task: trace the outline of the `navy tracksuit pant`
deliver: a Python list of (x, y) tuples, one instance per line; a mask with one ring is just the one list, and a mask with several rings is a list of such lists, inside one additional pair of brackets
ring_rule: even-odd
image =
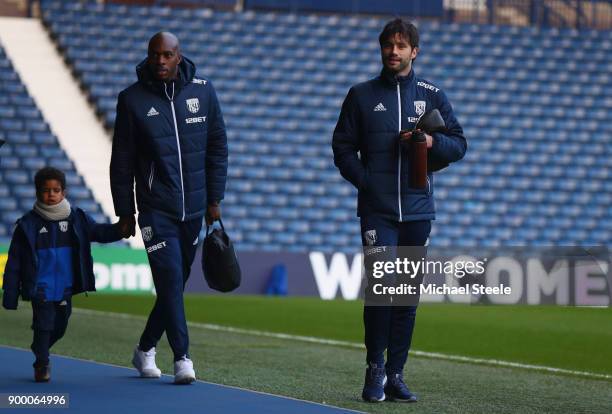
[(188, 354), (189, 340), (184, 307), (183, 294), (185, 285), (188, 279), (198, 244), (198, 236), (202, 226), (202, 217), (185, 222), (181, 222), (155, 212), (140, 212), (138, 219), (139, 224), (147, 252), (157, 296), (155, 304), (150, 314), (144, 331), (140, 339), (139, 346), (141, 350), (147, 351), (155, 346), (165, 331), (174, 356), (175, 362)]
[[(417, 306), (401, 306), (365, 306), (363, 315), (365, 334), (365, 343), (367, 351), (366, 360), (368, 364), (384, 365), (388, 374), (401, 373), (406, 362), (414, 328)], [(364, 246), (368, 245), (381, 246), (425, 246), (431, 230), (431, 224), (429, 220), (422, 221), (396, 222), (376, 216), (361, 217), (362, 242)], [(387, 361), (385, 365), (384, 351), (387, 350)]]
[(35, 368), (49, 365), (49, 350), (56, 342), (64, 336), (67, 328), (69, 318), (71, 314), (71, 300), (61, 301), (49, 301), (38, 299), (32, 299), (31, 303), (33, 312), (33, 319), (31, 327), (33, 331), (33, 341), (31, 345), (31, 349), (36, 357), (34, 364)]

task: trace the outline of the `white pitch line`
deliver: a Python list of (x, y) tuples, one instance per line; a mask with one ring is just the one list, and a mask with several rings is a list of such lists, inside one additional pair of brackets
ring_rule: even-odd
[[(549, 373), (583, 377), (592, 379), (607, 380), (612, 380), (612, 375), (596, 373), (585, 371), (578, 371), (532, 364), (528, 364), (494, 359), (478, 358), (457, 355), (415, 350), (409, 350), (411, 356), (458, 362), (462, 362), (483, 365), (487, 365), (538, 371)], [(303, 342), (360, 349), (365, 349), (363, 344), (353, 342), (327, 339), (315, 337), (272, 332), (257, 330), (231, 327), (213, 324), (193, 322), (187, 322), (188, 326), (223, 332), (233, 333)], [(110, 316), (123, 319), (142, 320), (147, 319), (142, 316), (121, 313), (75, 308), (74, 310), (78, 313), (93, 315)]]

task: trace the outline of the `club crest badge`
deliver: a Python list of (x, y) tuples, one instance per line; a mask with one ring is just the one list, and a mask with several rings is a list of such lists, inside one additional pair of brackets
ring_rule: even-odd
[(146, 227), (144, 227), (141, 229), (142, 237), (145, 242), (149, 242), (153, 238), (153, 234), (152, 227), (148, 226)]
[(188, 109), (190, 112), (195, 114), (196, 113), (199, 111), (200, 107), (198, 98), (190, 98), (192, 99), (187, 99), (186, 102)]
[(377, 234), (375, 229), (371, 230), (368, 230), (364, 232), (364, 238), (367, 246), (374, 246), (377, 241)]
[(426, 105), (426, 101), (414, 101), (415, 111), (418, 116), (420, 116), (424, 114), (425, 113)]
[(68, 222), (66, 221), (61, 221), (57, 224), (59, 224), (59, 227), (62, 232), (66, 232), (68, 229)]

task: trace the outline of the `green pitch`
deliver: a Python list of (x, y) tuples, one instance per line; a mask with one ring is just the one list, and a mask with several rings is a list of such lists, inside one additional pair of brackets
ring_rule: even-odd
[[(556, 412), (594, 412), (609, 413), (612, 402), (612, 381), (598, 380), (519, 369), (410, 357), (406, 374), (409, 384), (422, 400), (411, 407), (390, 403), (371, 405), (359, 401), (364, 369), (364, 352), (359, 349), (214, 330), (193, 323), (190, 328), (191, 352), (199, 377), (205, 380), (376, 413), (513, 412), (527, 413)], [(422, 305), (419, 311), (413, 349), (511, 361), (608, 374), (612, 374), (612, 311), (608, 309), (545, 307), (492, 307), (453, 305)], [(187, 296), (187, 312), (189, 321), (334, 339), (360, 343), (362, 338), (361, 305), (355, 302), (325, 301), (302, 298), (277, 298), (218, 296)], [(113, 296), (100, 294), (75, 298), (75, 305), (84, 308), (132, 314), (128, 317), (75, 310), (66, 336), (52, 351), (56, 353), (127, 366), (153, 300), (147, 296)], [(0, 311), (0, 343), (27, 348), (31, 340), (29, 303), (21, 303), (18, 312)], [(164, 337), (158, 349), (158, 364), (165, 373), (172, 373), (171, 355)], [(24, 376), (30, 376), (31, 366), (24, 368)]]
[[(541, 306), (476, 306), (441, 304), (422, 304), (418, 311), (413, 345), (416, 350), (503, 360), (612, 375), (612, 309)], [(323, 301), (312, 298), (282, 298), (247, 296), (212, 296), (186, 295), (186, 310), (189, 321), (209, 323), (243, 328), (363, 343), (362, 303), (354, 301)], [(147, 316), (155, 298), (148, 296), (125, 296), (92, 295), (76, 297), (75, 306), (92, 309)]]

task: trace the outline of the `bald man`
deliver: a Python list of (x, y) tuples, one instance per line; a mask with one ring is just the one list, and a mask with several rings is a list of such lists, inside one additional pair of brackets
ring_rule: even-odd
[(138, 207), (138, 222), (148, 256), (157, 295), (156, 301), (134, 353), (132, 362), (141, 376), (159, 378), (161, 374), (155, 363), (155, 346), (165, 331), (173, 352), (175, 383), (188, 384), (195, 381), (195, 372), (188, 353), (189, 341), (183, 301), (183, 292), (194, 259), (203, 218), (210, 224), (221, 217), (219, 204), (224, 197), (228, 154), (224, 121), (215, 91), (210, 81), (195, 75), (196, 69), (192, 61), (181, 55), (179, 40), (171, 33), (160, 31), (149, 40), (148, 57), (135, 68), (139, 79), (119, 94), (110, 169), (111, 188), (115, 211), (124, 232), (135, 235), (135, 200)]

